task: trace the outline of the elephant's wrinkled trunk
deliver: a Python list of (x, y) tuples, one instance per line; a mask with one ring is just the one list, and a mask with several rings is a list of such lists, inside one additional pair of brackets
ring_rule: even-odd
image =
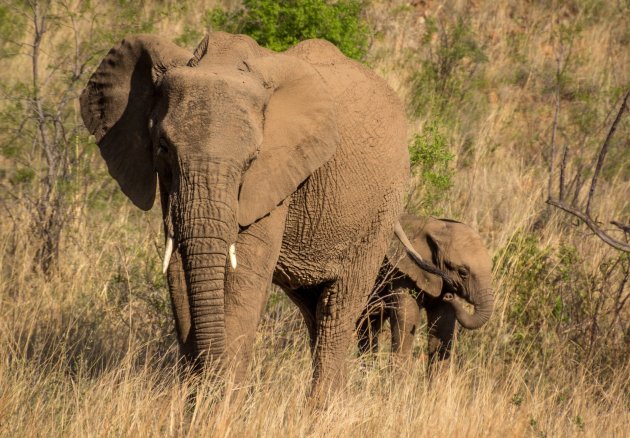
[(446, 294), (443, 300), (450, 302), (454, 309), (457, 321), (466, 329), (473, 330), (481, 328), (489, 319), (493, 311), (494, 302), (493, 295), (493, 290), (489, 288), (479, 290), (479, 294), (466, 300), (473, 305), (474, 309), (473, 313), (468, 313), (461, 303), (455, 300), (453, 294)]
[(206, 361), (210, 361), (219, 367), (226, 347), (224, 313), (224, 292), (226, 264), (228, 256), (228, 249), (236, 240), (238, 228), (236, 220), (237, 192), (238, 185), (234, 168), (230, 166), (220, 166), (216, 165), (199, 170), (182, 169), (178, 193), (175, 226), (179, 248), (183, 258), (183, 265), (186, 277), (191, 318), (191, 330), (190, 334), (195, 354), (202, 364)]

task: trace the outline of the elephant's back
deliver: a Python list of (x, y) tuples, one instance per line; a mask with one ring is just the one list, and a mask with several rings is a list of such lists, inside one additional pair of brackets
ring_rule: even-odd
[(325, 258), (329, 274), (340, 267), (349, 254), (368, 251), (388, 243), (394, 223), (402, 209), (402, 201), (408, 180), (409, 164), (406, 143), (406, 118), (400, 100), (384, 81), (360, 63), (347, 58), (332, 44), (319, 40), (308, 40), (285, 52), (304, 60), (315, 67), (326, 82), (335, 101), (338, 127), (341, 141), (333, 158), (313, 174), (292, 197), (285, 233), (286, 241), (300, 242), (300, 248), (283, 248), (283, 257), (292, 252), (310, 260), (316, 266), (318, 259)]
[(389, 174), (396, 169), (407, 177), (409, 167), (407, 145), (407, 122), (404, 108), (400, 99), (384, 80), (371, 70), (359, 62), (348, 58), (329, 41), (313, 39), (304, 41), (285, 52), (287, 55), (294, 56), (309, 63), (320, 73), (334, 99), (338, 121), (338, 126), (342, 139), (340, 153), (364, 160), (375, 160), (379, 168), (387, 167), (383, 160), (389, 161)]

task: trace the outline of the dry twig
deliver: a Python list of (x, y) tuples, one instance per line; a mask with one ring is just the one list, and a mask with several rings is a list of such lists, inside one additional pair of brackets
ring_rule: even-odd
[[(603, 143), (598, 153), (597, 157), (595, 170), (591, 179), (591, 183), (586, 202), (586, 206), (584, 210), (579, 209), (573, 205), (569, 206), (564, 203), (564, 195), (565, 191), (564, 182), (566, 171), (568, 146), (564, 150), (560, 172), (559, 191), (558, 198), (554, 198), (552, 192), (552, 184), (554, 173), (554, 166), (553, 155), (550, 161), (549, 184), (549, 192), (546, 203), (560, 209), (582, 220), (600, 239), (610, 246), (621, 251), (630, 252), (630, 244), (614, 238), (602, 229), (597, 220), (591, 216), (591, 208), (600, 173), (609, 148), (611, 140), (617, 128), (623, 114), (627, 108), (627, 103), (630, 96), (630, 90), (628, 90), (623, 98), (622, 103)], [(554, 125), (552, 131), (552, 154), (555, 153), (555, 134), (559, 109), (558, 99), (556, 102), (556, 112), (554, 118)], [(625, 225), (618, 221), (614, 220), (609, 222), (621, 229), (627, 237), (630, 236), (630, 225)]]

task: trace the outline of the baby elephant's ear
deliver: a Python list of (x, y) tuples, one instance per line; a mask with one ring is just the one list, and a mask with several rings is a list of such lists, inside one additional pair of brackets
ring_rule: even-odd
[[(395, 268), (414, 282), (417, 288), (434, 297), (439, 297), (442, 291), (443, 281), (441, 277), (430, 273), (419, 267), (416, 263), (406, 252), (405, 248), (396, 237), (394, 237), (388, 251), (387, 256), (388, 260)], [(417, 238), (412, 240), (412, 244), (415, 250), (422, 256), (423, 260), (433, 263), (433, 258), (429, 246), (427, 242)]]
[(149, 35), (130, 36), (110, 50), (90, 79), (80, 98), (81, 113), (85, 126), (94, 136), (110, 173), (133, 203), (143, 210), (149, 210), (154, 202), (156, 186), (156, 175), (153, 167), (151, 151), (151, 140), (148, 126), (150, 113), (154, 104), (156, 80), (169, 68), (178, 65), (185, 65), (192, 56), (189, 52), (162, 38)]
[[(418, 289), (423, 291), (434, 297), (439, 297), (442, 293), (442, 289), (443, 281), (441, 277), (430, 273), (419, 267), (416, 263), (407, 253), (404, 246), (395, 235), (387, 252), (387, 257), (391, 264), (395, 266), (397, 270), (409, 277), (415, 284)], [(410, 215), (403, 215), (400, 219), (400, 223), (410, 240), (411, 245), (422, 257), (422, 259), (430, 263), (435, 264), (436, 249), (435, 242), (426, 232), (427, 224), (426, 220)]]
[(300, 184), (334, 155), (339, 141), (334, 101), (319, 73), (308, 63), (289, 56), (277, 54), (247, 61), (253, 73), (257, 73), (264, 86), (273, 90), (264, 114), (263, 140), (260, 153), (244, 176), (239, 197), (239, 225), (247, 226), (270, 212), (297, 189)]

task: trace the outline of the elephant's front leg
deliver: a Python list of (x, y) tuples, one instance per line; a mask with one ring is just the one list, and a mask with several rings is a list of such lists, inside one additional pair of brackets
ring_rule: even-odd
[(274, 269), (279, 256), (287, 209), (286, 206), (280, 206), (270, 214), (239, 233), (235, 248), (236, 267), (228, 260), (225, 288), (225, 325), (227, 345), (227, 364), (234, 366), (234, 377), (236, 382), (241, 381), (244, 377), (251, 358), (256, 329), (268, 297), (268, 291)]
[(426, 304), (428, 331), (428, 344), (429, 366), (429, 371), (441, 361), (449, 359), (451, 354), (451, 350), (455, 326), (455, 314), (453, 308), (449, 303), (437, 299), (432, 302)]
[(420, 310), (418, 304), (411, 294), (411, 290), (406, 288), (398, 288), (393, 290), (388, 298), (388, 306), (390, 309), (390, 320), (392, 339), (392, 353), (396, 355), (400, 360), (404, 360), (410, 357), (413, 345), (420, 323)]

